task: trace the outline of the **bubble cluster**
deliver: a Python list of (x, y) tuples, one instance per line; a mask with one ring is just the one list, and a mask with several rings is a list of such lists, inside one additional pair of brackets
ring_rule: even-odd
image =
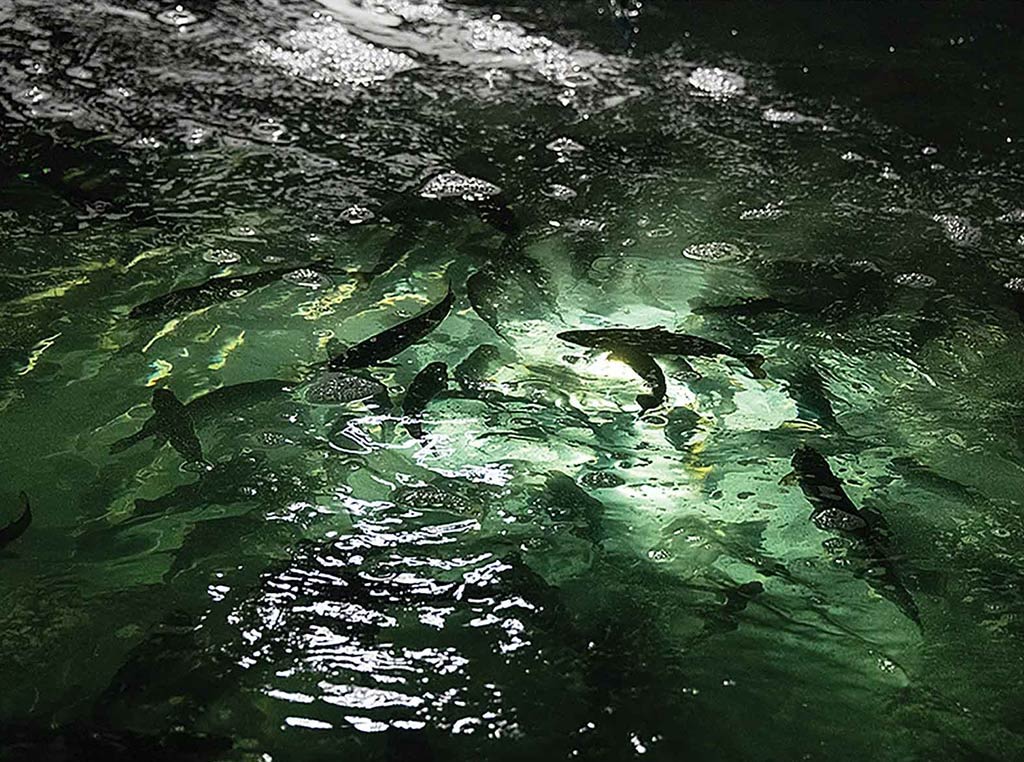
[(281, 277), (282, 279), (294, 285), (313, 290), (324, 288), (331, 285), (331, 280), (318, 271), (308, 268), (302, 268), (287, 273)]
[(731, 260), (740, 257), (742, 252), (736, 245), (725, 242), (707, 242), (688, 246), (682, 250), (683, 256), (692, 260), (706, 262), (714, 262)]
[(464, 175), (456, 172), (447, 172), (436, 176), (427, 182), (420, 191), (419, 195), (424, 198), (433, 199), (460, 198), (466, 201), (479, 201), (500, 194), (501, 188), (483, 179)]
[(686, 81), (691, 87), (708, 96), (721, 99), (733, 97), (744, 92), (746, 85), (746, 79), (738, 74), (727, 70), (715, 67), (697, 67), (688, 77)]
[(241, 256), (236, 252), (226, 249), (213, 249), (203, 253), (202, 258), (207, 263), (222, 265), (236, 263), (241, 260)]
[(770, 202), (761, 207), (744, 210), (739, 216), (741, 220), (773, 220), (785, 216), (787, 213), (780, 205)]
[(956, 246), (968, 246), (977, 243), (981, 237), (981, 232), (971, 224), (969, 220), (962, 216), (950, 214), (937, 214), (931, 218), (941, 225), (948, 240)]
[(788, 124), (820, 124), (821, 120), (817, 118), (801, 114), (795, 111), (770, 108), (765, 109), (762, 113), (762, 119), (771, 123)]
[(416, 68), (417, 64), (411, 57), (364, 41), (353, 35), (329, 16), (315, 14), (312, 22), (285, 35), (285, 46), (275, 46), (264, 40), (256, 41), (250, 52), (259, 63), (279, 69), (291, 76), (314, 82), (338, 85), (363, 86), (388, 79), (399, 73)]
[(552, 184), (543, 191), (544, 195), (557, 200), (570, 200), (576, 198), (578, 194), (575, 190), (567, 186), (559, 184)]
[(572, 88), (593, 84), (594, 78), (570, 52), (547, 37), (529, 34), (519, 25), (491, 17), (486, 19), (470, 19), (464, 25), (469, 35), (470, 45), (477, 50), (498, 53), (507, 52), (513, 54), (550, 81), (563, 87)]
[(915, 272), (897, 274), (892, 281), (901, 286), (918, 289), (930, 288), (936, 284), (936, 279), (926, 274)]
[(1024, 277), (1014, 277), (1004, 283), (1005, 288), (1016, 293), (1024, 294)]
[(340, 220), (351, 225), (358, 225), (372, 220), (375, 216), (372, 210), (365, 207), (357, 205), (353, 205), (342, 211), (339, 216)]
[(196, 23), (199, 19), (190, 11), (185, 8), (181, 5), (177, 5), (171, 8), (162, 11), (155, 16), (156, 20), (162, 23), (180, 28), (186, 26)]

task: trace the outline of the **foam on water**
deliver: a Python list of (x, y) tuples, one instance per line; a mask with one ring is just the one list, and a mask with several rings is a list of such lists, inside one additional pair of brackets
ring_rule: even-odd
[(397, 74), (417, 68), (415, 60), (405, 54), (374, 45), (358, 38), (328, 15), (315, 14), (312, 20), (285, 35), (280, 46), (264, 40), (257, 41), (251, 48), (251, 55), (259, 63), (279, 69), (291, 76), (314, 82), (338, 85), (363, 86), (389, 79)]
[(744, 77), (736, 73), (717, 67), (698, 67), (689, 74), (686, 81), (688, 85), (699, 93), (715, 99), (727, 99), (744, 93), (746, 86), (746, 81)]

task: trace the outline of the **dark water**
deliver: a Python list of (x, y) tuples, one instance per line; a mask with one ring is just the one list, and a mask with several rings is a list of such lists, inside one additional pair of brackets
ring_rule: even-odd
[[(0, 526), (12, 526), (0, 558), (0, 758), (229, 760), (1024, 759), (1023, 403), (1024, 203), (1021, 17), (1015, 4), (792, 5), (600, 2), (498, 5), (378, 0), (324, 2), (66, 3), (0, 1), (0, 426)], [(736, 359), (654, 356), (667, 390), (649, 411), (636, 403), (646, 384), (620, 357), (558, 339), (565, 330), (659, 325), (766, 357), (761, 380)], [(832, 530), (816, 519), (790, 461), (801, 444), (822, 453), (873, 532)], [(403, 351), (325, 375), (325, 360), (441, 303), (450, 284), (455, 302), (438, 326)], [(446, 392), (413, 377), (436, 361), (448, 365)], [(19, 491), (31, 500), (32, 523), (18, 535)]]

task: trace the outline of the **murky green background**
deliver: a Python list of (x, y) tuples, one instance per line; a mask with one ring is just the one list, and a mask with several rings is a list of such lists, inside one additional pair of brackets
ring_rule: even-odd
[[(1015, 4), (800, 5), (562, 2), (501, 6), (384, 0), (309, 2), (64, 3), (0, 1), (0, 521), (14, 520), (20, 489), (32, 498), (33, 526), (0, 553), (0, 759), (132, 759), (335, 760), (1024, 759), (1022, 312), (1012, 279), (1024, 277), (1023, 27)], [(894, 563), (921, 612), (920, 628), (849, 569), (851, 560), (812, 524), (801, 489), (781, 483), (801, 442), (824, 452), (855, 502), (885, 515), (899, 555)], [(642, 417), (634, 398), (644, 386), (626, 366), (556, 339), (563, 329), (664, 325), (766, 355), (767, 380), (755, 381), (733, 360), (696, 360), (697, 380), (667, 357), (668, 404)], [(372, 375), (388, 385), (395, 407), (313, 404), (303, 392), (331, 339), (352, 345), (438, 301), (451, 282), (456, 306), (439, 329)], [(207, 404), (195, 427), (212, 470), (198, 474), (168, 445), (109, 450), (146, 421), (153, 388), (171, 388), (186, 403), (217, 387), (270, 378), (296, 382), (293, 392)], [(283, 280), (186, 315), (129, 319), (133, 305), (218, 275), (316, 263), (325, 278), (316, 289)], [(429, 405), (420, 442), (397, 421), (404, 388), (427, 362), (457, 364), (484, 342), (503, 354), (482, 395), (450, 395)], [(421, 203), (417, 189), (446, 170), (499, 185), (523, 228), (514, 241), (482, 221), (469, 202)], [(491, 273), (492, 326), (473, 311), (465, 283), (479, 269)]]

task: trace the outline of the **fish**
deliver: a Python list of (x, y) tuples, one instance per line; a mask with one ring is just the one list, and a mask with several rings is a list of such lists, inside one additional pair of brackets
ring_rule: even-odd
[(793, 475), (813, 509), (809, 519), (820, 529), (838, 534), (854, 541), (852, 555), (858, 563), (854, 573), (877, 593), (891, 602), (906, 616), (921, 628), (920, 612), (913, 597), (902, 582), (893, 565), (893, 554), (889, 546), (889, 530), (880, 514), (858, 508), (844, 491), (842, 482), (832, 471), (825, 457), (809, 445), (801, 445), (792, 456)]
[(469, 392), (478, 390), (485, 382), (502, 364), (502, 354), (496, 345), (484, 343), (480, 345), (455, 367), (453, 374), (455, 380), (464, 391)]
[(612, 351), (627, 349), (653, 355), (698, 356), (711, 356), (722, 355), (739, 360), (746, 366), (752, 377), (759, 379), (767, 378), (763, 369), (764, 357), (759, 354), (742, 353), (717, 342), (687, 334), (673, 333), (660, 326), (646, 329), (618, 328), (608, 329), (574, 330), (556, 334), (561, 340), (584, 347)]
[(439, 303), (411, 318), (333, 355), (326, 366), (333, 371), (368, 367), (378, 365), (396, 355), (419, 341), (436, 328), (449, 314), (454, 303), (454, 294), (449, 284), (446, 295)]
[(499, 337), (508, 342), (508, 338), (505, 334), (500, 322), (498, 305), (500, 297), (500, 283), (489, 268), (484, 268), (474, 272), (467, 278), (466, 285), (467, 296), (473, 310)]
[[(185, 415), (193, 426), (221, 413), (227, 409), (235, 410), (255, 404), (292, 387), (294, 382), (277, 379), (265, 379), (220, 387), (198, 397), (183, 405)], [(138, 432), (113, 443), (110, 448), (111, 453), (121, 452), (143, 441), (148, 438), (161, 435), (161, 427), (168, 423), (167, 419), (155, 414), (146, 421)], [(170, 390), (154, 390), (154, 400), (165, 391), (178, 401)]]
[(324, 264), (322, 259), (310, 265), (269, 269), (241, 275), (218, 276), (194, 286), (177, 289), (135, 306), (130, 310), (128, 317), (134, 319), (156, 317), (166, 317), (188, 313), (245, 295), (280, 280), (287, 275)]
[(32, 521), (32, 515), (28, 496), (23, 490), (19, 495), (19, 501), (20, 513), (18, 518), (0, 530), (0, 548), (3, 548), (21, 537), (29, 527)]
[(423, 368), (414, 378), (410, 385), (403, 402), (403, 414), (405, 418), (405, 427), (415, 439), (421, 439), (423, 435), (422, 425), (419, 419), (429, 402), (438, 394), (448, 388), (448, 369), (446, 364), (442, 362), (432, 362)]
[(338, 405), (370, 398), (383, 401), (387, 398), (387, 388), (375, 379), (344, 372), (329, 372), (322, 374), (306, 386), (303, 392), (303, 398), (307, 403), (319, 405)]
[(150, 437), (155, 437), (160, 445), (169, 442), (176, 451), (189, 462), (204, 462), (202, 448), (195, 431), (193, 418), (190, 412), (171, 390), (162, 388), (154, 390), (151, 403), (154, 413), (137, 433), (113, 443), (110, 449), (112, 453), (120, 452)]
[(651, 393), (636, 395), (636, 401), (644, 412), (657, 407), (665, 401), (667, 392), (666, 381), (663, 371), (654, 359), (648, 354), (630, 347), (621, 347), (612, 352), (612, 357), (625, 363), (651, 387)]
[(602, 536), (602, 527), (605, 511), (604, 504), (587, 493), (569, 476), (561, 472), (553, 470), (548, 473), (544, 486), (536, 501), (554, 521), (570, 523), (573, 527), (573, 534), (594, 544), (600, 543)]

